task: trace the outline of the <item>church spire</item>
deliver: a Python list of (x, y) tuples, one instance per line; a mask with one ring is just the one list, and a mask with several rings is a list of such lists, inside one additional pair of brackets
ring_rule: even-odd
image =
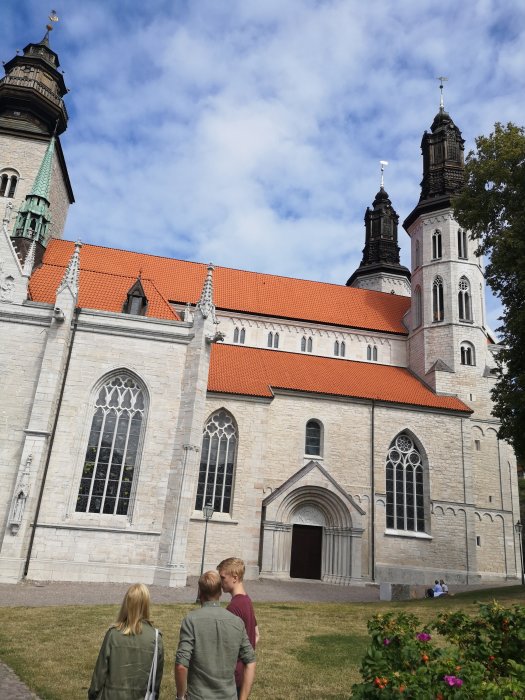
[(203, 317), (206, 318), (211, 315), (213, 322), (217, 323), (215, 312), (215, 307), (213, 301), (213, 273), (214, 267), (212, 263), (209, 263), (207, 267), (207, 275), (203, 287), (200, 298), (196, 305), (196, 306), (201, 312)]
[(36, 241), (37, 247), (35, 260), (36, 264), (40, 264), (50, 233), (49, 229), (51, 223), (49, 193), (51, 184), (52, 168), (55, 145), (55, 137), (53, 136), (47, 148), (31, 190), (20, 208), (15, 225), (13, 236), (21, 261), (25, 259), (31, 241)]
[(443, 91), (443, 82), (447, 79), (443, 76), (437, 79), (440, 81), (440, 105), (439, 110), (434, 119), (429, 132), (425, 131), (421, 144), (423, 159), (423, 178), (421, 182), (421, 191), (419, 203), (403, 223), (404, 228), (408, 229), (421, 213), (436, 211), (450, 207), (453, 196), (459, 192), (464, 183), (464, 140), (460, 131), (444, 108)]
[(61, 134), (67, 128), (68, 114), (62, 98), (67, 91), (57, 54), (49, 47), (49, 35), (53, 24), (59, 20), (56, 14), (53, 10), (49, 17), (50, 23), (46, 25), (46, 34), (40, 42), (28, 44), (23, 50), (23, 55), (17, 55), (4, 64), (5, 75), (0, 81), (0, 116), (5, 125), (12, 129), (50, 135), (54, 133)]
[(360, 266), (347, 281), (347, 286), (375, 289), (379, 291), (395, 291), (401, 293), (400, 289), (394, 290), (390, 282), (394, 279), (400, 283), (405, 293), (408, 293), (409, 270), (400, 263), (400, 249), (398, 243), (398, 224), (399, 218), (384, 187), (384, 169), (388, 162), (380, 160), (381, 170), (381, 183), (372, 205), (372, 209), (367, 208), (364, 219), (365, 223), (365, 245)]

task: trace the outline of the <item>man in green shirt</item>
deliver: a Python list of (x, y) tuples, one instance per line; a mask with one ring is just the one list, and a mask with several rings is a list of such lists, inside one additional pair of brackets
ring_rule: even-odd
[[(198, 583), (201, 608), (191, 611), (182, 621), (178, 648), (175, 661), (175, 680), (178, 700), (238, 700), (248, 700), (255, 674), (255, 654), (248, 638), (244, 623), (240, 618), (220, 607), (221, 581), (219, 574), (215, 571), (208, 571), (201, 576)], [(234, 675), (237, 659), (241, 660), (245, 665), (243, 682), (238, 697)]]

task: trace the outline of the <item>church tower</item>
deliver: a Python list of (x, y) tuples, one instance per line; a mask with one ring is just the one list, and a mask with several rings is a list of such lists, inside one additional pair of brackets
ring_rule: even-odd
[[(21, 55), (17, 55), (4, 64), (5, 75), (0, 81), (0, 208), (9, 220), (9, 229), (20, 258), (24, 260), (31, 241), (35, 237), (37, 245), (35, 263), (40, 262), (49, 238), (62, 236), (68, 209), (74, 198), (59, 137), (67, 127), (68, 115), (63, 99), (67, 91), (57, 55), (50, 47), (49, 36), (53, 24), (49, 24), (41, 42), (28, 44)], [(58, 18), (52, 13), (50, 20), (54, 23)]]
[(410, 271), (400, 263), (398, 240), (398, 224), (399, 218), (384, 187), (383, 173), (386, 162), (381, 161), (381, 184), (380, 189), (376, 195), (371, 210), (368, 206), (364, 217), (365, 225), (365, 244), (362, 261), (358, 269), (351, 275), (346, 284), (349, 286), (402, 295), (410, 297)]
[(412, 279), (412, 301), (409, 322), (409, 367), (438, 392), (455, 393), (472, 405), (476, 398), (476, 384), (482, 376), (487, 376), (494, 363), (486, 347), (492, 342), (486, 329), (484, 276), (481, 258), (475, 256), (476, 244), (453, 218), (452, 198), (462, 187), (464, 180), (464, 141), (460, 131), (444, 108), (442, 91), (440, 107), (429, 132), (425, 132), (422, 139), (423, 175), (419, 202), (403, 224), (411, 239)]

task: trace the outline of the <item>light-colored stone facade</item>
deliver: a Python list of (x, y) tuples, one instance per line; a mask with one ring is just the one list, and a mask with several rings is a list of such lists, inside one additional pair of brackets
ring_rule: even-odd
[[(0, 581), (36, 580), (136, 581), (179, 587), (200, 571), (206, 521), (197, 500), (204, 428), (209, 418), (224, 410), (237, 437), (231, 503), (223, 512), (216, 512), (207, 526), (206, 568), (233, 554), (245, 559), (248, 577), (288, 578), (298, 554), (298, 531), (320, 534), (315, 577), (345, 585), (365, 582), (426, 583), (441, 576), (451, 583), (512, 579), (521, 574), (514, 524), (519, 516), (515, 458), (509, 446), (497, 438), (498, 425), (491, 413), (495, 345), (485, 320), (483, 267), (470, 240), (466, 256), (458, 257), (458, 227), (449, 209), (418, 216), (409, 229), (413, 247), (412, 300), (420, 289), (420, 314), (412, 307), (406, 316), (407, 335), (224, 311), (217, 316), (225, 342), (270, 350), (274, 352), (301, 353), (303, 338), (312, 342), (305, 354), (408, 368), (439, 394), (457, 395), (472, 409), (472, 413), (272, 388), (272, 397), (253, 397), (207, 391), (212, 345), (220, 340), (211, 295), (211, 270), (204, 284), (202, 300), (180, 321), (78, 308), (78, 248), (52, 305), (28, 301), (29, 272), (22, 267), (9, 239), (14, 219), (5, 220), (0, 236), (0, 378), (3, 398), (0, 410)], [(105, 382), (122, 375), (133, 379), (144, 396), (140, 437), (127, 514), (91, 512), (78, 506), (81, 480), (89, 462), (86, 455), (98, 396)], [(400, 435), (414, 445), (421, 463), (422, 527), (392, 528), (386, 464), (390, 449)], [(15, 168), (21, 178), (13, 203), (17, 210), (30, 188), (48, 144), (44, 141), (0, 136), (0, 153), (10, 153), (0, 167)], [(69, 202), (65, 176), (57, 159), (52, 173), (51, 208), (55, 236), (61, 235)], [(469, 319), (459, 318), (458, 285), (462, 277), (468, 279), (472, 309)], [(314, 421), (320, 432), (319, 454), (306, 454), (305, 439), (307, 422)], [(431, 287), (438, 275), (443, 281), (443, 319), (435, 320)], [(383, 292), (394, 282), (384, 276), (359, 283)], [(433, 255), (432, 234), (440, 229), (441, 255)], [(462, 342), (472, 348), (472, 362), (464, 362)], [(407, 295), (406, 280), (401, 280), (395, 292)]]

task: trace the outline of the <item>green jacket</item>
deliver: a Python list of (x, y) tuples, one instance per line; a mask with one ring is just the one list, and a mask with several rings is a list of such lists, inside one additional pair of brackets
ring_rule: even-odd
[[(155, 628), (148, 623), (143, 623), (141, 635), (125, 635), (115, 628), (110, 628), (104, 638), (94, 670), (90, 687), (88, 693), (89, 700), (144, 700), (155, 647)], [(155, 685), (155, 690), (158, 698), (163, 671), (163, 664), (164, 660), (162, 636), (159, 631), (157, 670)]]

